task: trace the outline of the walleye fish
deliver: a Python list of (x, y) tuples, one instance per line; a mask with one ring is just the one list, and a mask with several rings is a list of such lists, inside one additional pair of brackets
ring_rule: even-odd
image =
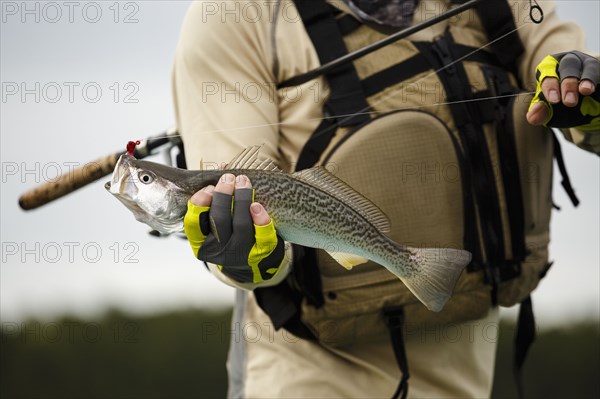
[(231, 161), (224, 170), (184, 170), (146, 161), (138, 160), (127, 154), (121, 156), (114, 170), (111, 181), (106, 183), (105, 188), (133, 212), (135, 218), (164, 234), (183, 232), (183, 221), (189, 199), (195, 192), (208, 185), (215, 185), (224, 173), (248, 176), (255, 191), (255, 200), (263, 205), (269, 214), (279, 235), (286, 241), (310, 247), (336, 249), (328, 252), (343, 266), (349, 268), (370, 260), (381, 265), (397, 276), (429, 310), (440, 311), (451, 295), (454, 287), (463, 269), (471, 261), (471, 254), (465, 250), (434, 248), (410, 248), (394, 242), (383, 233), (390, 231), (390, 223), (387, 217), (377, 206), (321, 166), (290, 174), (282, 171), (269, 159), (261, 161), (258, 157), (260, 146), (254, 146), (246, 149)]

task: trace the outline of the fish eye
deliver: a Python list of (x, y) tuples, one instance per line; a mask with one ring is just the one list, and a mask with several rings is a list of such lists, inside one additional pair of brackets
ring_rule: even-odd
[(153, 182), (154, 178), (152, 175), (146, 172), (140, 172), (138, 175), (140, 181), (145, 184), (149, 184)]

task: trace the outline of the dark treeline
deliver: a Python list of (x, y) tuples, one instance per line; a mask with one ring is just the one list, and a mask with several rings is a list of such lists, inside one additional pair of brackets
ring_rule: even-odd
[[(216, 313), (189, 311), (142, 318), (129, 316), (114, 312), (95, 322), (67, 318), (56, 322), (4, 323), (2, 327), (0, 361), (0, 396), (5, 399), (14, 398), (223, 398), (226, 391), (225, 360), (230, 337), (254, 339), (256, 331), (231, 328), (229, 322), (230, 312), (226, 311)], [(541, 332), (531, 351), (525, 367), (526, 398), (600, 398), (600, 384), (597, 377), (600, 370), (600, 329), (596, 322), (563, 329)], [(497, 369), (493, 398), (516, 398), (511, 366), (512, 362), (514, 325), (502, 323), (500, 329)]]

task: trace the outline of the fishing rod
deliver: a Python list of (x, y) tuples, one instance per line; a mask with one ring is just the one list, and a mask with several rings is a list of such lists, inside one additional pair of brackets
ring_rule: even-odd
[[(23, 194), (19, 200), (20, 207), (25, 210), (34, 209), (70, 193), (111, 173), (115, 166), (118, 159), (124, 152), (120, 151), (106, 156), (75, 169), (53, 181), (44, 184)], [(470, 0), (448, 11), (421, 23), (412, 26), (395, 33), (377, 42), (341, 57), (312, 70), (284, 81), (277, 85), (279, 89), (303, 84), (317, 77), (330, 72), (341, 66), (353, 61), (386, 46), (477, 6), (486, 0)], [(134, 150), (134, 156), (139, 159), (158, 152), (158, 148), (168, 145), (172, 147), (181, 145), (182, 141), (176, 130), (172, 129), (160, 135), (143, 140)], [(543, 11), (536, 0), (530, 0), (530, 19), (538, 25), (544, 19)]]
[[(300, 85), (305, 83), (320, 76), (328, 73), (348, 63), (367, 55), (388, 45), (403, 39), (411, 35), (477, 6), (486, 0), (470, 0), (450, 10), (425, 21), (402, 30), (391, 35), (379, 41), (338, 58), (312, 70), (288, 79), (276, 85), (278, 89), (286, 88)], [(544, 16), (543, 11), (536, 0), (530, 0), (530, 18), (534, 23), (538, 24), (542, 22)]]
[[(54, 180), (45, 183), (21, 195), (19, 199), (19, 206), (24, 210), (29, 210), (37, 208), (66, 195), (99, 179), (112, 173), (120, 156), (126, 152), (118, 151), (73, 169)], [(180, 137), (175, 129), (170, 129), (158, 135), (150, 137), (142, 141), (136, 146), (133, 154), (137, 159), (141, 159), (151, 155), (155, 154), (164, 149), (168, 150), (173, 147), (181, 145), (182, 141)]]
[(476, 6), (486, 0), (469, 0), (469, 1), (448, 11), (434, 17), (418, 24), (414, 25), (395, 33), (379, 41), (338, 58), (310, 71), (286, 80), (277, 85), (278, 89), (296, 86), (303, 84), (324, 74), (326, 74), (337, 68), (373, 52), (390, 44), (403, 39), (411, 35), (452, 17)]

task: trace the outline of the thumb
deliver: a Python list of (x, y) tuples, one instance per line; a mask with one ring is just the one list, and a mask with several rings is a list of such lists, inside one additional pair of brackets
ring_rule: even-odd
[(194, 194), (190, 199), (190, 201), (193, 205), (203, 207), (207, 207), (211, 205), (212, 201), (212, 195), (215, 188), (212, 184), (203, 188), (199, 191)]
[(264, 207), (259, 203), (256, 202), (251, 204), (250, 208), (251, 212), (251, 216), (254, 224), (258, 226), (264, 226), (270, 224), (270, 218)]
[(543, 125), (546, 120), (548, 116), (548, 110), (544, 103), (540, 101), (536, 103), (531, 107), (526, 116), (528, 122), (532, 125)]

